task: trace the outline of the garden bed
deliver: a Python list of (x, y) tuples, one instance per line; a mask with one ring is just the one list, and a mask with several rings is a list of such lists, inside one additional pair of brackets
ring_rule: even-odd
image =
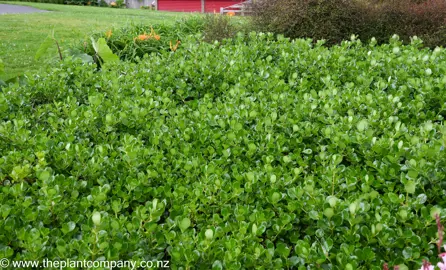
[(165, 50), (143, 57), (137, 62), (106, 63), (99, 71), (96, 65), (66, 59), (58, 66), (28, 78), (28, 85), (12, 85), (0, 92), (0, 209), (0, 253), (4, 258), (30, 260), (52, 258), (98, 260), (170, 260), (172, 269), (278, 269), (282, 268), (315, 269), (382, 269), (383, 262), (411, 269), (419, 266), (423, 258), (435, 261), (437, 257), (435, 214), (446, 217), (444, 196), (446, 168), (445, 89), (446, 54), (444, 49), (422, 49), (419, 39), (406, 47), (395, 37), (387, 44), (378, 46), (375, 41), (361, 43), (354, 39), (330, 48), (301, 39), (291, 41), (280, 36), (252, 33), (248, 35), (239, 34), (235, 39), (212, 43), (182, 43), (177, 51)]

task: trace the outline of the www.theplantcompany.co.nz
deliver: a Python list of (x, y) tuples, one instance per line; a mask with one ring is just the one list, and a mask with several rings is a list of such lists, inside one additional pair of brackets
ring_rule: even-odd
[(0, 260), (0, 268), (9, 268), (26, 269), (28, 268), (33, 269), (40, 268), (44, 269), (48, 268), (52, 269), (56, 268), (61, 270), (66, 268), (89, 269), (95, 269), (99, 268), (114, 269), (118, 268), (133, 269), (137, 269), (141, 268), (145, 269), (156, 268), (169, 268), (171, 262), (167, 261), (158, 260), (152, 261), (127, 261), (121, 260), (105, 261), (107, 260), (100, 261), (78, 260), (54, 260), (44, 259), (41, 261), (15, 261), (4, 258)]

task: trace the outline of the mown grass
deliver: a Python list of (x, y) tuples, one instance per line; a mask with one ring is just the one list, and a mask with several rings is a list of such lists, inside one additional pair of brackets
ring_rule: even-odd
[[(27, 71), (36, 71), (45, 63), (34, 61), (34, 55), (44, 38), (54, 29), (55, 35), (63, 49), (94, 31), (106, 30), (115, 27), (120, 27), (130, 23), (145, 23), (149, 24), (164, 23), (172, 23), (178, 18), (189, 15), (185, 13), (164, 12), (132, 9), (118, 9), (95, 7), (73, 6), (51, 4), (33, 3), (20, 3), (20, 5), (24, 5), (50, 11), (45, 13), (17, 14), (12, 14), (0, 15), (0, 58), (5, 64), (5, 74), (1, 78), (6, 79), (22, 74)], [(54, 47), (48, 54), (56, 55), (56, 48)], [(3, 4), (18, 4), (15, 2), (0, 2)]]

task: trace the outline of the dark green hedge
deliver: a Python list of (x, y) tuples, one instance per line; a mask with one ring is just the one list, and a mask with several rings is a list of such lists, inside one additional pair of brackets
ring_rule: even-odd
[(305, 37), (317, 40), (326, 39), (329, 44), (335, 44), (349, 38), (353, 33), (361, 39), (366, 41), (375, 36), (379, 43), (387, 42), (393, 34), (398, 34), (403, 41), (410, 42), (410, 37), (417, 36), (423, 39), (426, 46), (432, 47), (439, 46), (446, 46), (446, 0), (427, 0), (419, 1), (397, 0), (386, 1), (370, 0), (258, 0), (254, 6), (254, 14), (252, 22), (256, 29), (264, 31), (271, 31), (277, 33), (282, 33), (289, 37), (296, 38)]

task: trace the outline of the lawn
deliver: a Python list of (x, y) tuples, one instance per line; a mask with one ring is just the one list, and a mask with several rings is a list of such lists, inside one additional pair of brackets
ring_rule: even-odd
[[(66, 48), (70, 43), (75, 42), (92, 32), (122, 26), (132, 22), (152, 24), (174, 22), (177, 18), (187, 16), (187, 13), (158, 12), (146, 10), (101, 8), (101, 7), (68, 6), (62, 5), (35, 3), (20, 3), (20, 4), (37, 8), (52, 11), (47, 13), (19, 14), (0, 15), (0, 59), (4, 60), (6, 74), (2, 76), (5, 79), (24, 73), (26, 71), (36, 71), (42, 63), (34, 61), (34, 55), (44, 38), (54, 29), (56, 38), (60, 41), (62, 49)], [(13, 2), (0, 2), (3, 4), (16, 4)], [(51, 53), (56, 56), (55, 48)]]

